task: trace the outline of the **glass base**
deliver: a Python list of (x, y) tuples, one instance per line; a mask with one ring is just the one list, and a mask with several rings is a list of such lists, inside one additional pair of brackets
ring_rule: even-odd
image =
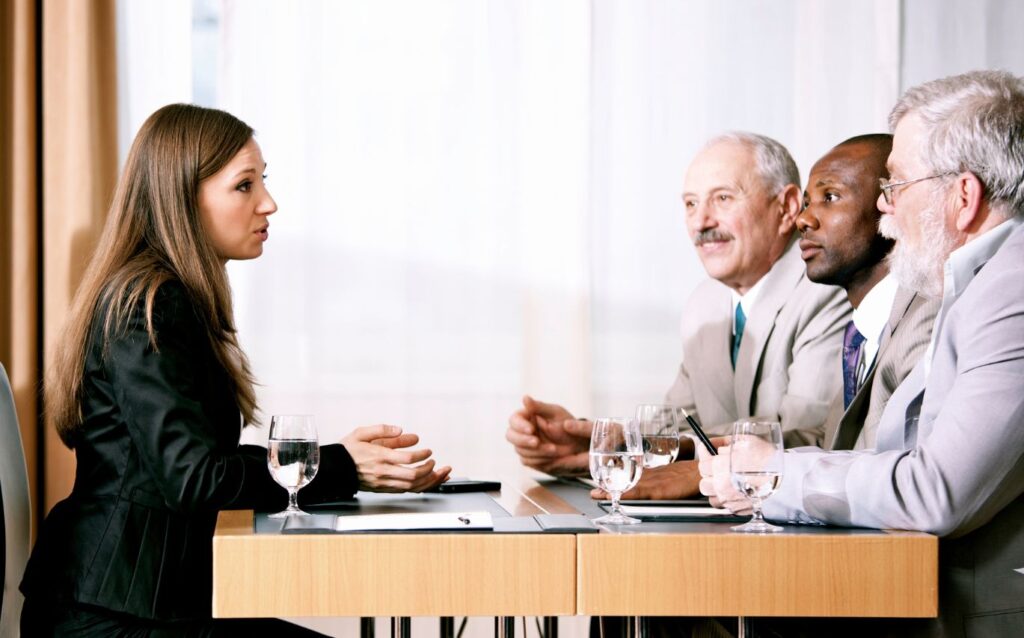
[(276, 519), (279, 518), (286, 518), (290, 516), (310, 516), (310, 514), (298, 508), (293, 509), (289, 508), (280, 512), (268, 515), (268, 518)]
[(736, 532), (753, 533), (768, 533), (781, 532), (784, 528), (779, 526), (773, 525), (763, 520), (752, 519), (746, 523), (736, 526), (731, 527), (731, 530)]
[(593, 523), (601, 525), (629, 525), (638, 524), (642, 522), (640, 519), (633, 518), (620, 513), (610, 513), (592, 520)]

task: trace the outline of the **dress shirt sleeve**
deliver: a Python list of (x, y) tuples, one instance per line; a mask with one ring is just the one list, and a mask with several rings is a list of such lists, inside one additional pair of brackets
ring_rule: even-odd
[[(147, 470), (169, 509), (182, 512), (229, 508), (269, 506), (284, 502), (284, 491), (272, 482), (266, 464), (266, 451), (258, 452), (245, 445), (227, 452), (217, 444), (218, 428), (237, 428), (239, 423), (214, 423), (199, 385), (206, 376), (200, 368), (205, 357), (196, 355), (209, 349), (205, 332), (183, 288), (176, 281), (161, 285), (154, 302), (153, 317), (157, 349), (150, 342), (142, 303), (132, 312), (127, 325), (108, 341), (104, 364), (133, 446), (139, 454), (142, 467)], [(340, 446), (326, 446), (322, 455), (320, 484), (312, 491), (340, 498), (351, 495), (356, 490), (356, 473), (350, 457)]]

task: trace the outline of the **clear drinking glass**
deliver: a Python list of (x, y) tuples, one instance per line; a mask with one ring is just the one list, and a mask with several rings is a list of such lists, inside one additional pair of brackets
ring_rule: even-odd
[(612, 418), (599, 418), (594, 421), (589, 455), (591, 475), (600, 488), (611, 496), (612, 508), (609, 513), (593, 521), (599, 524), (637, 524), (640, 520), (623, 515), (619, 501), (623, 493), (635, 486), (639, 479), (643, 468), (643, 446), (638, 423), (635, 419)]
[(314, 420), (311, 415), (274, 415), (272, 419), (269, 436), (268, 449), (268, 466), (273, 479), (288, 491), (288, 507), (279, 513), (271, 514), (270, 518), (279, 518), (293, 515), (304, 516), (309, 515), (297, 506), (297, 494), (300, 489), (313, 480), (318, 470), (320, 453)]
[(741, 420), (734, 423), (731, 443), (730, 474), (732, 485), (752, 502), (753, 518), (743, 525), (733, 527), (733, 531), (763, 533), (780, 531), (784, 528), (765, 522), (762, 513), (762, 501), (775, 492), (782, 479), (784, 464), (784, 449), (780, 422), (775, 421)]
[(679, 437), (679, 425), (677, 421), (675, 408), (667, 405), (644, 404), (636, 407), (636, 419), (639, 425), (643, 447), (643, 468), (652, 468), (667, 465), (675, 461), (680, 446)]

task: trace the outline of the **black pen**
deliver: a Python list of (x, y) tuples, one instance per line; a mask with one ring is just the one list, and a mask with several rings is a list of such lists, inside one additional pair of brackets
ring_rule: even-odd
[(684, 416), (687, 422), (710, 454), (714, 456), (717, 455), (717, 450), (712, 444), (710, 440), (695, 419), (688, 414), (685, 408), (679, 407), (680, 410)]

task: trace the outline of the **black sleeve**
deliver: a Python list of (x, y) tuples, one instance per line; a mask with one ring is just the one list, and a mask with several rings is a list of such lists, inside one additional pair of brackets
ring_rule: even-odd
[[(182, 512), (227, 508), (272, 507), (285, 502), (285, 492), (269, 477), (265, 449), (254, 446), (240, 446), (228, 452), (217, 448), (217, 428), (237, 428), (237, 423), (214, 423), (203, 381), (199, 353), (210, 351), (205, 332), (181, 283), (169, 282), (161, 286), (154, 302), (153, 321), (157, 336), (157, 350), (150, 345), (142, 303), (132, 314), (125, 331), (119, 331), (110, 341), (105, 364), (116, 399), (133, 444), (169, 508)], [(323, 447), (319, 475), (306, 489), (314, 497), (336, 499), (351, 496), (358, 486), (354, 463), (341, 445)]]

